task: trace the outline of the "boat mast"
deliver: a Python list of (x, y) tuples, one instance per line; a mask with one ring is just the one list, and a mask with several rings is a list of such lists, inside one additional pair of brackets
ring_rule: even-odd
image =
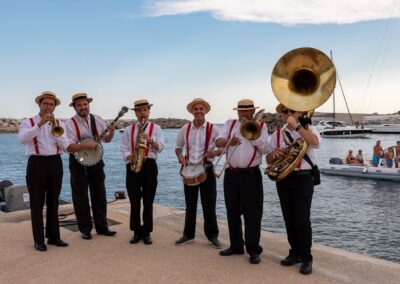
[[(337, 77), (339, 84), (340, 88), (345, 102), (346, 106), (351, 122), (352, 126), (354, 123), (354, 122), (351, 114), (349, 110), (348, 104), (344, 93), (343, 89), (337, 69), (336, 70)], [(334, 94), (336, 93), (333, 93), (334, 110), (334, 119), (335, 117), (335, 99)], [(333, 50), (330, 50), (330, 54), (332, 62), (333, 62), (332, 51)]]

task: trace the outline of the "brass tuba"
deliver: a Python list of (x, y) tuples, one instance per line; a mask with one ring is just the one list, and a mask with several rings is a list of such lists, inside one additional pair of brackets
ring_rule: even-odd
[[(278, 101), (288, 108), (304, 113), (302, 115), (311, 119), (315, 109), (327, 101), (332, 94), (334, 90), (336, 82), (336, 70), (332, 62), (329, 57), (320, 51), (313, 48), (305, 47), (292, 50), (281, 57), (276, 64), (272, 72), (271, 83), (274, 94)], [(287, 124), (282, 127), (282, 136), (288, 146), (284, 151), (284, 155), (266, 168), (265, 172), (273, 181), (280, 181), (292, 172), (301, 161), (306, 153), (309, 144), (302, 138), (298, 138), (291, 143), (287, 141), (285, 131)]]
[(54, 114), (51, 114), (50, 119), (51, 130), (51, 134), (55, 137), (59, 137), (63, 135), (64, 131), (64, 130), (61, 126), (57, 125), (56, 120)]
[(144, 159), (144, 155), (147, 148), (146, 141), (140, 139), (140, 134), (142, 134), (145, 130), (146, 125), (144, 122), (144, 118), (141, 123), (141, 125), (137, 135), (136, 144), (134, 151), (134, 159), (132, 163), (131, 164), (131, 171), (138, 173), (140, 172), (143, 164)]

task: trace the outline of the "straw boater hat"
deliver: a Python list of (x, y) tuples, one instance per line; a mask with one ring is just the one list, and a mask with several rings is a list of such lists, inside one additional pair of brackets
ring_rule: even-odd
[(211, 108), (209, 103), (203, 99), (201, 98), (194, 98), (187, 106), (187, 108), (188, 112), (192, 113), (192, 109), (195, 104), (202, 104), (205, 108), (207, 113), (209, 112)]
[(134, 108), (130, 108), (133, 110), (136, 110), (141, 107), (148, 106), (149, 108), (154, 104), (149, 104), (149, 102), (145, 99), (142, 99), (134, 101)]
[(44, 91), (39, 96), (35, 98), (35, 102), (39, 105), (40, 105), (41, 100), (45, 98), (50, 98), (55, 100), (56, 106), (60, 105), (60, 100), (57, 98), (55, 93), (50, 91)]
[(260, 107), (254, 107), (254, 102), (252, 100), (248, 99), (243, 99), (238, 102), (238, 106), (235, 108), (232, 109), (235, 110), (254, 110)]
[(77, 93), (72, 96), (72, 102), (68, 105), (70, 106), (74, 106), (75, 102), (77, 102), (79, 100), (83, 99), (87, 99), (88, 103), (92, 102), (93, 100), (92, 98), (88, 98), (88, 95), (85, 93)]
[(276, 108), (276, 112), (278, 113), (282, 113), (282, 110), (286, 107), (281, 103), (280, 102)]

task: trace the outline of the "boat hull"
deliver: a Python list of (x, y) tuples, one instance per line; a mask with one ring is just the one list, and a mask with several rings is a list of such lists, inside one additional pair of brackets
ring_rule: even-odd
[(400, 181), (400, 168), (387, 168), (379, 167), (361, 166), (339, 165), (327, 165), (325, 166), (321, 166), (320, 169), (321, 173), (328, 175), (333, 175), (350, 177), (367, 178), (378, 179), (382, 180), (395, 181)]

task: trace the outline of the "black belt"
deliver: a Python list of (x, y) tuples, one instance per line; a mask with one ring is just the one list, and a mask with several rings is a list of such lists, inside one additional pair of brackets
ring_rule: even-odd
[(56, 155), (31, 155), (30, 154), (29, 159), (40, 159), (51, 158), (55, 158), (60, 157), (60, 154), (58, 154)]
[(294, 176), (306, 175), (310, 175), (312, 174), (312, 170), (295, 170), (289, 175)]
[(255, 170), (259, 170), (259, 166), (257, 165), (258, 166), (243, 168), (230, 168), (230, 167), (225, 170), (227, 170), (237, 172), (247, 172), (251, 171), (250, 172)]

